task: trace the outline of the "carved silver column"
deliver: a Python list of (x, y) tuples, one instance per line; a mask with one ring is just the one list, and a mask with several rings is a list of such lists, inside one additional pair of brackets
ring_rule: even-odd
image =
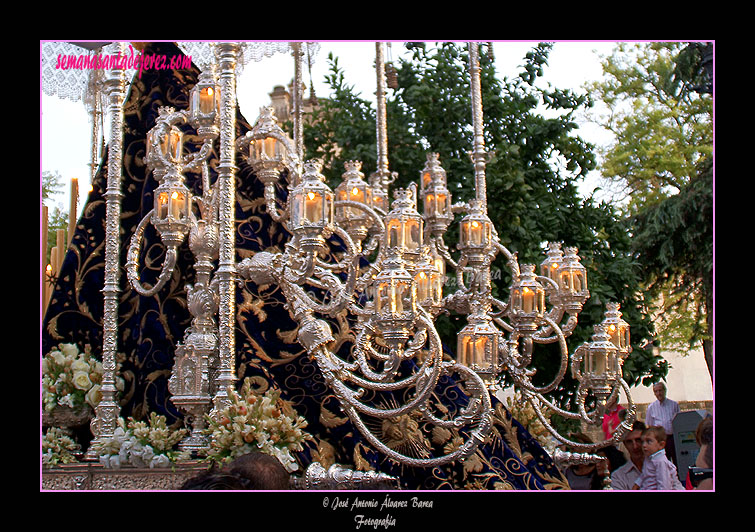
[[(95, 416), (90, 425), (94, 438), (92, 444), (98, 443), (114, 434), (120, 407), (116, 399), (115, 379), (118, 326), (118, 306), (120, 270), (120, 221), (122, 192), (121, 187), (124, 103), (126, 83), (125, 72), (118, 67), (109, 71), (105, 81), (111, 123), (107, 166), (108, 170), (105, 196), (106, 206), (105, 257), (104, 276), (103, 349), (102, 353), (103, 373), (101, 390), (103, 398), (95, 408)], [(91, 444), (89, 450), (85, 456), (86, 460), (97, 460)], [(121, 43), (121, 51), (125, 53)]]
[(219, 82), (221, 94), (220, 125), (220, 146), (218, 172), (219, 198), (219, 266), (217, 272), (219, 287), (219, 306), (218, 315), (219, 337), (219, 369), (216, 379), (216, 393), (213, 399), (213, 411), (216, 413), (231, 403), (226, 390), (236, 382), (235, 367), (235, 271), (235, 140), (236, 118), (236, 68), (240, 47), (239, 43), (231, 43), (221, 42), (216, 45), (216, 52), (219, 69)]
[[(293, 121), (294, 129), (294, 143), (296, 151), (296, 155), (299, 162), (304, 161), (302, 102), (303, 98), (302, 89), (303, 85), (302, 80), (302, 71), (303, 57), (304, 53), (302, 47), (305, 43), (300, 43), (292, 42), (291, 45), (295, 61), (293, 94), (294, 106), (294, 117)], [(297, 180), (301, 173), (301, 168), (297, 168), (295, 173)], [(297, 182), (292, 182), (290, 178), (291, 186), (296, 186)]]
[(486, 213), (487, 210), (486, 183), (485, 169), (486, 163), (486, 157), (484, 141), (481, 87), (478, 43), (472, 41), (469, 45), (470, 72), (471, 84), (472, 112), (474, 133), (472, 159), (474, 164), (476, 199), (480, 201)]

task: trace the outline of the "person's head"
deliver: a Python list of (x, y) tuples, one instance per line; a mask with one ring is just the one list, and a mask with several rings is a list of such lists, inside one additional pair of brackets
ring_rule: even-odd
[(642, 446), (645, 456), (649, 456), (665, 448), (666, 438), (666, 433), (662, 426), (652, 426), (645, 429), (642, 434)]
[(696, 430), (696, 440), (700, 448), (695, 465), (698, 467), (707, 468), (713, 468), (713, 423), (711, 417), (707, 417), (701, 421)]
[(642, 445), (642, 434), (646, 427), (642, 421), (635, 421), (632, 426), (632, 430), (624, 434), (623, 443), (632, 460), (641, 462), (644, 456)]
[(187, 480), (181, 485), (180, 490), (244, 490), (248, 489), (244, 481), (237, 476), (232, 474), (224, 473), (213, 470), (209, 470)]
[(277, 458), (270, 455), (259, 452), (252, 452), (236, 458), (227, 466), (227, 471), (248, 481), (248, 485), (247, 489), (258, 490), (286, 490), (290, 488), (290, 475)]
[(662, 402), (665, 400), (667, 391), (666, 385), (662, 382), (658, 382), (653, 385), (653, 392), (658, 401)]

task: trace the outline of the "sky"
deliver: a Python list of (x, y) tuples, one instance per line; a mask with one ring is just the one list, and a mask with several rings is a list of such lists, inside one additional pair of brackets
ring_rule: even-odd
[[(41, 94), (40, 172), (49, 171), (62, 175), (66, 190), (46, 202), (49, 207), (59, 206), (62, 210), (69, 210), (70, 179), (77, 176), (79, 183), (79, 210), (88, 193), (91, 128), (90, 120), (83, 103)], [(537, 83), (559, 88), (580, 90), (585, 83), (602, 77), (600, 58), (609, 54), (617, 43), (609, 41), (563, 41), (554, 43), (544, 75)], [(317, 97), (328, 97), (329, 89), (323, 78), (328, 72), (328, 52), (338, 57), (339, 65), (344, 71), (347, 84), (352, 85), (362, 98), (374, 102), (376, 87), (376, 76), (374, 68), (375, 50), (374, 41), (345, 42), (321, 41), (319, 51), (312, 66), (312, 79)], [(294, 63), (291, 54), (277, 53), (270, 57), (247, 65), (236, 83), (240, 111), (250, 123), (254, 123), (261, 107), (269, 104), (269, 94), (275, 85), (287, 85), (293, 79)], [(500, 41), (493, 44), (496, 66), (499, 77), (514, 77), (519, 71), (526, 53), (536, 45), (538, 41)], [(611, 135), (597, 124), (581, 119), (576, 133), (586, 140), (600, 146), (611, 143)], [(385, 59), (397, 61), (406, 52), (402, 42), (393, 42), (386, 48)], [(585, 194), (590, 193), (598, 181), (598, 174), (594, 171), (582, 187)], [(309, 87), (310, 75), (305, 62), (302, 81)]]

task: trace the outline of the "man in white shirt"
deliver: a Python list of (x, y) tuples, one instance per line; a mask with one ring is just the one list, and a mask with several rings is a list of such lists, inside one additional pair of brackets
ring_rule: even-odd
[(664, 383), (660, 382), (653, 385), (653, 391), (657, 400), (650, 404), (646, 413), (645, 422), (648, 427), (653, 426), (659, 426), (663, 427), (667, 435), (665, 450), (667, 457), (676, 465), (676, 457), (673, 427), (672, 422), (674, 418), (680, 411), (678, 403), (666, 397), (667, 389)]
[(641, 440), (642, 433), (645, 428), (645, 424), (640, 421), (635, 421), (631, 430), (624, 435), (623, 443), (629, 455), (630, 460), (614, 471), (611, 476), (611, 488), (614, 490), (631, 490), (634, 483), (641, 473), (644, 457)]

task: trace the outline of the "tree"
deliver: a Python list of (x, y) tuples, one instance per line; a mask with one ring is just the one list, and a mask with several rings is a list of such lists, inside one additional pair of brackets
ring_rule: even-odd
[[(47, 254), (45, 258), (47, 264), (50, 260), (50, 252), (53, 247), (57, 245), (57, 229), (68, 229), (68, 215), (67, 211), (62, 211), (57, 205), (48, 215), (48, 221)], [(62, 176), (57, 172), (44, 171), (42, 174), (42, 197), (43, 201), (58, 193), (63, 189)]]
[(712, 99), (705, 86), (701, 65), (706, 48), (696, 43), (649, 43), (635, 45), (621, 44), (603, 63), (606, 79), (591, 86), (610, 109), (610, 115), (601, 122), (616, 135), (616, 142), (605, 152), (602, 173), (608, 179), (622, 183), (630, 196), (626, 211), (630, 215), (626, 222), (627, 230), (634, 235), (633, 248), (635, 256), (642, 265), (642, 281), (650, 298), (656, 302), (659, 344), (668, 349), (685, 351), (701, 343), (712, 376), (713, 246)]
[[(590, 84), (589, 88), (609, 109), (608, 115), (599, 119), (601, 125), (615, 135), (615, 141), (604, 151), (601, 172), (604, 178), (623, 185), (629, 213), (634, 213), (681, 191), (696, 174), (698, 162), (712, 154), (712, 98), (700, 95), (689, 81), (689, 52), (685, 52), (686, 43), (622, 43), (603, 61), (604, 79)], [(681, 67), (676, 66), (680, 55), (684, 62)]]
[[(589, 97), (558, 89), (544, 90), (534, 87), (537, 76), (542, 76), (551, 45), (541, 44), (527, 54), (523, 73), (511, 80), (500, 80), (486, 54), (481, 54), (481, 79), (486, 148), (493, 154), (486, 167), (489, 213), (503, 244), (519, 254), (520, 262), (541, 263), (546, 241), (560, 241), (583, 250), (592, 295), (580, 317), (580, 325), (570, 339), (571, 349), (590, 338), (593, 325), (602, 320), (605, 302), (620, 302), (625, 319), (632, 324), (634, 351), (625, 366), (627, 382), (634, 385), (645, 379), (656, 380), (665, 375), (668, 366), (642, 342), (650, 336), (650, 324), (643, 312), (645, 303), (636, 297), (637, 273), (626, 232), (618, 222), (612, 207), (580, 198), (574, 182), (596, 166), (591, 146), (574, 134), (574, 112), (590, 104)], [(399, 173), (395, 187), (416, 181), (430, 151), (439, 153), (454, 201), (467, 200), (473, 195), (473, 165), (468, 153), (473, 148), (467, 51), (451, 43), (442, 43), (435, 47), (409, 43), (411, 58), (401, 60), (398, 66), (398, 88), (387, 97), (388, 152), (391, 170)], [(303, 128), (307, 155), (326, 154), (333, 168), (347, 159), (363, 159), (363, 171), (375, 167), (375, 124), (369, 103), (355, 98), (344, 82), (336, 61), (331, 59), (331, 74), (328, 78), (334, 94)], [(453, 348), (457, 331), (466, 323), (462, 316), (451, 315), (436, 322), (445, 343)], [(494, 292), (504, 300), (511, 280), (501, 256), (493, 266), (502, 272), (495, 281)], [(544, 381), (558, 369), (547, 348), (535, 362)], [(573, 396), (576, 383), (567, 378), (554, 398), (565, 406)], [(556, 118), (545, 118), (535, 110), (540, 102), (563, 112)], [(445, 242), (454, 249), (457, 224), (452, 224)], [(339, 150), (321, 147), (317, 142), (338, 140)], [(369, 119), (369, 124), (357, 123)]]

